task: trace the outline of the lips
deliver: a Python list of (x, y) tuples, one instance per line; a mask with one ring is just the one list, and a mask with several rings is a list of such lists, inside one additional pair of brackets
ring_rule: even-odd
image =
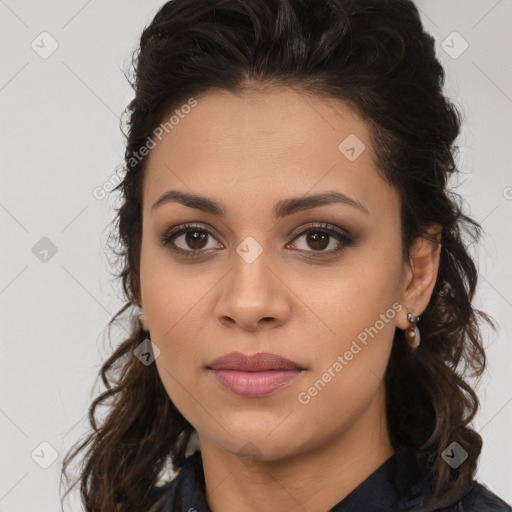
[(236, 370), (250, 372), (254, 372), (270, 370), (279, 370), (290, 371), (305, 370), (299, 364), (272, 353), (264, 352), (252, 354), (245, 354), (238, 352), (234, 352), (220, 357), (211, 362), (207, 367), (213, 370)]
[(210, 363), (207, 367), (219, 384), (232, 393), (242, 397), (251, 398), (262, 397), (291, 384), (305, 369), (298, 364), (275, 354), (265, 352), (253, 354), (243, 354), (239, 352), (234, 352), (220, 357)]

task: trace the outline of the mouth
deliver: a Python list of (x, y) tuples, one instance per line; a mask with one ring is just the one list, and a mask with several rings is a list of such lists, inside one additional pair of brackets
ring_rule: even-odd
[(243, 354), (239, 352), (234, 352), (220, 357), (209, 364), (207, 368), (213, 375), (218, 383), (230, 392), (243, 397), (259, 397), (268, 395), (279, 389), (292, 384), (306, 369), (297, 363), (272, 353)]

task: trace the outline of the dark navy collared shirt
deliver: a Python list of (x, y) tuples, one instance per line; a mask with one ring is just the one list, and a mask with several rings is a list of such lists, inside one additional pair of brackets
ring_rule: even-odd
[[(434, 506), (426, 507), (424, 503), (429, 487), (429, 481), (426, 473), (411, 449), (402, 448), (398, 450), (349, 494), (330, 510), (330, 512), (496, 512), (512, 512), (512, 508), (483, 485), (475, 481), (461, 494), (439, 508)], [(149, 512), (210, 512), (205, 496), (204, 475), (200, 451), (197, 451), (187, 459), (185, 465), (174, 479), (161, 487), (161, 496)]]

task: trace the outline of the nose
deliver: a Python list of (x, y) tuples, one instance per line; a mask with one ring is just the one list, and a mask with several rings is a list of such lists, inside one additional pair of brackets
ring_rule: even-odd
[(275, 328), (287, 322), (291, 312), (289, 291), (263, 253), (254, 261), (250, 264), (236, 254), (232, 268), (224, 280), (224, 285), (215, 309), (215, 313), (219, 322), (225, 326), (232, 328), (236, 326), (247, 331), (254, 331)]

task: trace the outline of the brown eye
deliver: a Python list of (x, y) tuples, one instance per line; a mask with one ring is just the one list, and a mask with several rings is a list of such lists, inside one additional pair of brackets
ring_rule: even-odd
[[(323, 223), (310, 226), (298, 234), (293, 240), (305, 239), (302, 247), (296, 247), (297, 241), (287, 245), (291, 247), (314, 258), (334, 256), (346, 248), (355, 244), (353, 238), (345, 231), (332, 225)], [(182, 224), (167, 231), (160, 239), (163, 246), (168, 246), (171, 251), (179, 256), (194, 258), (213, 252), (213, 250), (223, 248), (222, 244), (213, 242), (217, 239), (209, 231), (200, 225)], [(210, 241), (213, 245), (208, 248)]]
[(297, 250), (301, 252), (308, 253), (313, 257), (324, 257), (335, 255), (350, 246), (354, 245), (354, 239), (345, 232), (329, 224), (318, 224), (312, 226), (308, 229), (303, 231), (296, 236), (293, 240), (299, 240), (304, 237), (304, 244), (299, 244), (293, 243)]
[(205, 245), (207, 240), (208, 234), (205, 232), (195, 230), (193, 231), (187, 231), (184, 236), (185, 236), (184, 241), (187, 246), (192, 249), (203, 249)]
[(311, 232), (307, 234), (307, 244), (312, 248), (316, 250), (323, 250), (328, 246), (329, 242), (330, 235), (325, 233), (317, 232)]
[(168, 246), (171, 251), (186, 257), (196, 257), (208, 252), (212, 249), (221, 248), (221, 244), (214, 244), (208, 247), (210, 239), (215, 240), (215, 237), (207, 230), (201, 227), (188, 224), (184, 224), (171, 229), (160, 238), (162, 245)]

